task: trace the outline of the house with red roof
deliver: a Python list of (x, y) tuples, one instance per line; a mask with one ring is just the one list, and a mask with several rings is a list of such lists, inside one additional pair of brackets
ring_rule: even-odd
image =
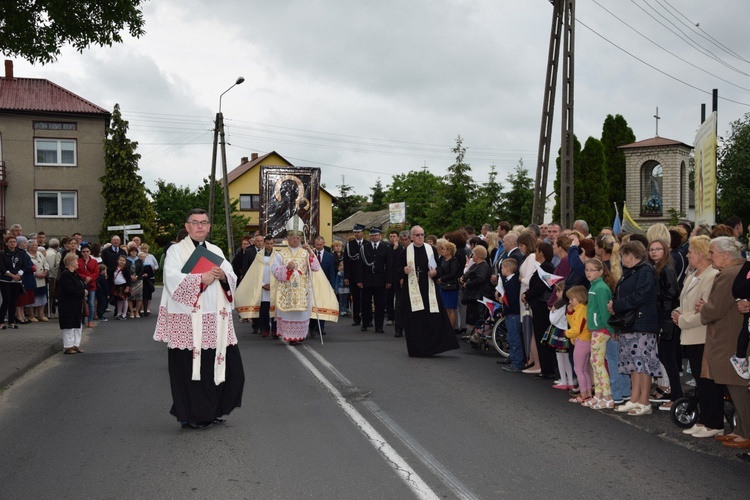
[(102, 197), (100, 177), (104, 175), (104, 142), (111, 115), (109, 111), (46, 79), (15, 77), (13, 70), (13, 61), (5, 60), (5, 75), (0, 78), (0, 227), (9, 227), (13, 224), (21, 224), (24, 234), (43, 231), (51, 238), (80, 232), (87, 241), (96, 241), (102, 223), (105, 201)]

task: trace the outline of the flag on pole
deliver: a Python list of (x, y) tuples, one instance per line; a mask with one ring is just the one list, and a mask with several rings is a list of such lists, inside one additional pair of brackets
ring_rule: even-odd
[(623, 206), (623, 211), (622, 232), (634, 234), (644, 234), (644, 230), (633, 220), (627, 208), (626, 203)]
[(565, 279), (564, 277), (557, 275), (552, 274), (547, 272), (542, 269), (540, 264), (536, 262), (536, 271), (542, 281), (551, 289), (558, 282)]
[(498, 276), (498, 281), (497, 285), (495, 289), (500, 297), (503, 303), (507, 306), (509, 305), (502, 282), (502, 280), (500, 276)]
[(613, 229), (613, 233), (614, 235), (618, 235), (622, 230), (620, 218), (620, 215), (617, 207), (617, 203), (615, 202), (614, 204), (616, 213), (612, 228)]
[(484, 297), (482, 299), (478, 299), (477, 302), (484, 304), (486, 306), (490, 313), (490, 317), (494, 317), (494, 314), (496, 310), (502, 307), (500, 304), (488, 298)]

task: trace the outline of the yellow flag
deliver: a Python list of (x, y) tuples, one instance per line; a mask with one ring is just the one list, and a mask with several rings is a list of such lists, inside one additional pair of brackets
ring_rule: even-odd
[(625, 203), (623, 206), (623, 212), (622, 231), (626, 233), (635, 234), (644, 234), (644, 230), (634, 221), (630, 215)]

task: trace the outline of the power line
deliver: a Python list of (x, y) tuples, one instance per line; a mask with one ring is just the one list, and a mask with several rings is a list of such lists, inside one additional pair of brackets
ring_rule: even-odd
[[(746, 63), (750, 63), (750, 61), (746, 59), (739, 54), (716, 39), (700, 27), (699, 23), (694, 22), (691, 20), (684, 14), (673, 6), (666, 0), (661, 0), (674, 12), (687, 21), (686, 26), (690, 27), (690, 29), (698, 35), (722, 49), (729, 54)], [(656, 1), (660, 3), (662, 3), (658, 0)]]
[(596, 0), (592, 0), (595, 4), (636, 33), (645, 39), (671, 55), (694, 68), (703, 72), (724, 82), (743, 90), (750, 92), (750, 89), (741, 86), (714, 74), (698, 65), (696, 65), (676, 54), (645, 35), (641, 32), (608, 9), (602, 5)]
[[(664, 75), (686, 86), (705, 94), (712, 95), (712, 93), (682, 80), (664, 71), (636, 56), (605, 37), (578, 19), (575, 20), (584, 27), (605, 41), (643, 64)], [(721, 100), (744, 106), (750, 107), (750, 103), (746, 103), (719, 96)]]
[(689, 45), (698, 52), (712, 59), (728, 68), (745, 76), (750, 76), (741, 70), (727, 63), (714, 54), (709, 50), (701, 46), (688, 37), (683, 31), (672, 22), (666, 19), (664, 15), (659, 12), (645, 0), (644, 3), (656, 13), (663, 18), (678, 30), (682, 34), (679, 34), (655, 17), (634, 1), (636, 0), (629, 0), (637, 7), (659, 24)]

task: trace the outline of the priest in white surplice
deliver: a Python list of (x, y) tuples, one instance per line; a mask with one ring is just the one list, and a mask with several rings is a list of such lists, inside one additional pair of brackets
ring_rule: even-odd
[[(168, 248), (164, 263), (164, 285), (154, 339), (166, 343), (168, 348), (168, 363), (173, 405), (170, 411), (185, 428), (201, 429), (213, 424), (223, 423), (222, 417), (241, 405), (244, 382), (244, 371), (232, 320), (233, 298), (236, 280), (231, 264), (226, 260), (220, 248), (205, 241), (210, 229), (210, 224), (205, 210), (193, 208), (188, 215), (185, 227), (189, 236)], [(221, 264), (201, 274), (183, 274), (183, 267), (198, 246), (203, 246), (221, 259)]]

